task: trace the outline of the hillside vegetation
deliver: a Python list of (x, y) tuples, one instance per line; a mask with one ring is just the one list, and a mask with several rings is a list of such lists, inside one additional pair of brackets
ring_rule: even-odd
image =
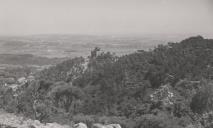
[(88, 126), (95, 122), (106, 123), (119, 123), (124, 128), (213, 128), (213, 40), (204, 38), (199, 36), (189, 38), (177, 43), (170, 42), (166, 45), (159, 45), (151, 51), (138, 50), (137, 52), (119, 57), (109, 52), (101, 52), (99, 48), (94, 49), (89, 57), (85, 59), (81, 57), (70, 59), (37, 73), (34, 80), (28, 81), (15, 91), (13, 91), (6, 87), (2, 86), (0, 90), (2, 95), (1, 100), (1, 105), (5, 110), (16, 113), (20, 113), (33, 119), (36, 119), (42, 122), (55, 122), (67, 125), (70, 121), (87, 123)]

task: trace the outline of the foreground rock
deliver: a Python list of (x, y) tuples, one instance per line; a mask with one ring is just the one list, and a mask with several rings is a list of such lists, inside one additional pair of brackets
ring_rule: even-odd
[(27, 119), (23, 117), (20, 117), (10, 113), (8, 113), (4, 112), (6, 111), (0, 110), (0, 128), (71, 128), (70, 126), (66, 125), (62, 125), (55, 123), (51, 123), (43, 124), (39, 122), (41, 121), (35, 120)]
[(75, 123), (74, 128), (87, 128), (87, 125), (81, 122), (76, 124)]
[(111, 124), (105, 125), (98, 123), (96, 123), (92, 125), (92, 128), (121, 128), (120, 124)]

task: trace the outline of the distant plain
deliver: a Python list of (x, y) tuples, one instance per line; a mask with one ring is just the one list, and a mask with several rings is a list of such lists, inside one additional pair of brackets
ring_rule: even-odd
[[(117, 55), (123, 55), (134, 52), (138, 50), (148, 50), (153, 48), (159, 44), (165, 44), (170, 41), (175, 42), (185, 38), (180, 36), (162, 36), (158, 35), (136, 36), (104, 36), (82, 35), (60, 35), (54, 34), (56, 35), (44, 35), (22, 36), (0, 36), (0, 54), (5, 54), (3, 55), (10, 54), (16, 55), (25, 54), (31, 54), (35, 56), (45, 57), (52, 58), (62, 58), (66, 57), (71, 58), (80, 56), (87, 57), (90, 53), (91, 50), (95, 47), (100, 47), (104, 51), (109, 51), (114, 53)], [(1, 58), (3, 56), (0, 56), (0, 60)]]

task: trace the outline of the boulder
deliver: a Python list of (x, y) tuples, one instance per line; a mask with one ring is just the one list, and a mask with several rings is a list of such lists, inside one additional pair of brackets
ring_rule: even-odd
[(122, 127), (118, 124), (111, 124), (105, 125), (98, 123), (96, 123), (92, 125), (92, 128), (120, 128)]
[(81, 122), (80, 123), (74, 124), (74, 128), (87, 128), (87, 125)]
[(105, 128), (105, 126), (104, 125), (99, 123), (96, 123), (92, 125), (92, 128)]
[(121, 128), (121, 125), (119, 124), (110, 124), (107, 126), (112, 126), (114, 128)]

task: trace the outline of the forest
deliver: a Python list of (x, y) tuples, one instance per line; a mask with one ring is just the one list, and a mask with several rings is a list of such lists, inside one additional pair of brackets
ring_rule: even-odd
[(35, 119), (45, 123), (48, 122), (56, 122), (60, 124), (69, 124), (72, 122), (85, 122), (89, 128), (94, 123), (118, 123), (124, 128), (213, 128), (213, 39), (206, 39), (201, 36), (195, 36), (183, 40), (179, 42), (169, 42), (165, 45), (159, 45), (151, 50), (139, 50), (127, 55), (118, 56), (114, 53), (106, 52), (97, 47), (92, 50), (90, 55), (86, 58), (80, 57), (69, 59), (31, 75), (30, 80), (22, 81), (17, 84), (17, 88), (11, 88), (0, 82), (0, 107), (9, 112), (23, 115), (32, 119)]

